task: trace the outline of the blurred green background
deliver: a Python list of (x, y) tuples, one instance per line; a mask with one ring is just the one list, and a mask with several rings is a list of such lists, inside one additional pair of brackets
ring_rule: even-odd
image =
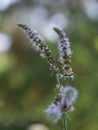
[(56, 124), (52, 124), (46, 117), (46, 116), (43, 112), (52, 101), (53, 97), (55, 94), (54, 87), (55, 89), (56, 81), (55, 76), (52, 76), (50, 71), (49, 66), (45, 60), (41, 59), (39, 55), (35, 52), (22, 31), (18, 28), (16, 24), (21, 23), (26, 24), (35, 29), (44, 37), (46, 42), (52, 51), (52, 52), (57, 59), (57, 35), (53, 32), (52, 27), (57, 26), (63, 29), (67, 34), (70, 40), (73, 52), (72, 61), (72, 68), (76, 75), (75, 81), (70, 81), (69, 85), (73, 85), (77, 88), (79, 92), (79, 96), (77, 101), (75, 104), (75, 111), (70, 114), (72, 120), (68, 122), (68, 130), (98, 130), (98, 0), (0, 0), (0, 130), (49, 130), (47, 129), (56, 130), (62, 130), (62, 121), (60, 121)]

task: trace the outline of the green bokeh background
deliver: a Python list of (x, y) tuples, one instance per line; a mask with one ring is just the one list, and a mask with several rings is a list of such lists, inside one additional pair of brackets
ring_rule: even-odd
[[(49, 129), (54, 130), (58, 130), (62, 129), (62, 121), (60, 121), (56, 124), (53, 124), (48, 120), (43, 112), (52, 101), (55, 94), (54, 87), (55, 89), (56, 81), (55, 76), (51, 75), (48, 64), (45, 60), (41, 59), (39, 55), (35, 52), (29, 42), (26, 38), (23, 32), (18, 28), (16, 24), (20, 22), (25, 23), (31, 26), (31, 23), (29, 23), (29, 19), (26, 21), (22, 18), (29, 9), (29, 8), (44, 7), (48, 11), (48, 15), (47, 20), (56, 13), (60, 13), (67, 16), (69, 21), (66, 27), (63, 27), (63, 29), (67, 34), (71, 42), (71, 47), (73, 51), (72, 62), (72, 68), (76, 75), (75, 81), (70, 81), (69, 85), (75, 86), (78, 89), (79, 93), (77, 102), (75, 104), (75, 111), (70, 114), (72, 120), (68, 122), (68, 130), (98, 130), (98, 18), (94, 19), (90, 18), (85, 12), (82, 4), (80, 0), (71, 1), (65, 0), (65, 5), (60, 4), (60, 1), (52, 3), (51, 0), (46, 3), (48, 4), (41, 4), (41, 1), (20, 0), (19, 2), (8, 7), (6, 10), (0, 11), (0, 31), (7, 34), (11, 36), (12, 40), (12, 45), (9, 51), (4, 52), (0, 52), (0, 130), (28, 130), (28, 126), (32, 124), (41, 123), (46, 125)], [(58, 52), (57, 54), (56, 41), (49, 41), (46, 37), (45, 40), (55, 57), (57, 58)], [(38, 20), (39, 25), (35, 25), (38, 27), (42, 26)], [(41, 29), (40, 33), (44, 31)], [(31, 15), (29, 11), (29, 15)], [(45, 3), (45, 1), (42, 2)]]

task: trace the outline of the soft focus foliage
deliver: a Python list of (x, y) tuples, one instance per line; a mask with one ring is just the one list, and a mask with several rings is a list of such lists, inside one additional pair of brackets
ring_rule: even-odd
[[(52, 30), (52, 26), (58, 26), (62, 28), (66, 33), (70, 40), (72, 49), (73, 50), (72, 63), (73, 70), (75, 73), (76, 78), (74, 79), (75, 83), (70, 81), (71, 85), (75, 86), (79, 91), (79, 97), (76, 104), (76, 110), (71, 114), (72, 120), (68, 122), (68, 130), (98, 130), (98, 105), (97, 101), (98, 95), (98, 59), (98, 12), (98, 4), (97, 0), (58, 0), (60, 1), (52, 0), (16, 0), (13, 2), (10, 0), (8, 5), (5, 0), (4, 0), (1, 0), (0, 7), (0, 130), (29, 130), (29, 126), (38, 123), (46, 125), (49, 129), (54, 130), (58, 130), (62, 129), (62, 123), (61, 121), (56, 125), (51, 124), (46, 118), (43, 111), (52, 100), (55, 93), (54, 89), (56, 81), (54, 76), (50, 74), (49, 66), (46, 61), (40, 58), (40, 57), (32, 48), (22, 31), (17, 28), (16, 24), (21, 23), (28, 24), (33, 28), (39, 31), (45, 39), (53, 54), (57, 57), (57, 45), (56, 36)], [(5, 1), (5, 7), (4, 5), (3, 1)], [(5, 38), (9, 38), (6, 40)]]

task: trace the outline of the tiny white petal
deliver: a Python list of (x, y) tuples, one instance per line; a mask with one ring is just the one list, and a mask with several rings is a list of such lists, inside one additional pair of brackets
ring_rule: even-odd
[(71, 106), (68, 111), (71, 112), (72, 112), (76, 109), (72, 106)]
[(61, 104), (64, 104), (66, 102), (68, 106), (73, 104), (76, 100), (78, 93), (78, 91), (74, 88), (70, 86), (67, 87), (62, 89), (61, 93), (62, 97)]
[(70, 46), (69, 42), (67, 42), (63, 44), (63, 47), (67, 48), (71, 47)]
[(61, 117), (62, 116), (61, 107), (58, 103), (58, 105), (56, 105), (53, 103), (48, 107), (49, 108), (44, 111), (47, 113), (48, 117), (50, 117), (50, 118), (54, 117), (54, 118), (53, 122), (56, 123)]
[(44, 53), (41, 53), (40, 56), (44, 58), (46, 57)]
[(66, 36), (64, 39), (64, 41), (69, 42), (69, 40)]
[(66, 53), (69, 57), (72, 53), (70, 48), (69, 48), (66, 49)]

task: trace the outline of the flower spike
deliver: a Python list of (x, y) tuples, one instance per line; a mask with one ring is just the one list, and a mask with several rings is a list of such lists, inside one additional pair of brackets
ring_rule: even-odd
[(70, 47), (70, 43), (68, 38), (67, 38), (65, 33), (63, 32), (58, 28), (55, 27), (53, 28), (56, 33), (58, 34), (59, 38), (58, 46), (59, 56), (59, 62), (61, 63), (63, 71), (64, 76), (68, 79), (70, 78), (74, 78), (74, 75), (72, 69), (70, 65), (72, 52)]
[(57, 74), (58, 72), (59, 74), (59, 68), (58, 67), (55, 59), (52, 55), (51, 51), (46, 44), (45, 44), (43, 39), (37, 32), (26, 25), (20, 24), (16, 24), (25, 31), (27, 37), (30, 41), (32, 45), (36, 52), (39, 52), (40, 56), (46, 59), (50, 65), (50, 69)]

